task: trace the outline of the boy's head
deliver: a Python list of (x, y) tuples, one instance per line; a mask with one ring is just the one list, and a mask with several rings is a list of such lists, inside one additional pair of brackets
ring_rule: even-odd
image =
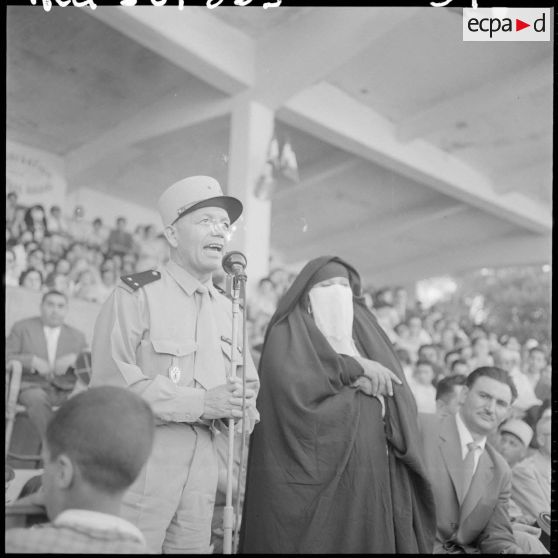
[(419, 359), (416, 364), (414, 372), (413, 377), (418, 384), (423, 385), (432, 385), (435, 375), (433, 366), (431, 362), (427, 360), (421, 360)]
[(44, 470), (43, 483), (47, 513), (51, 520), (64, 510), (73, 507), (95, 510), (99, 501), (119, 502), (124, 492), (135, 480), (151, 452), (154, 435), (154, 416), (148, 404), (142, 398), (126, 389), (112, 386), (102, 386), (89, 389), (67, 400), (54, 415), (47, 428), (46, 439), (43, 449)]

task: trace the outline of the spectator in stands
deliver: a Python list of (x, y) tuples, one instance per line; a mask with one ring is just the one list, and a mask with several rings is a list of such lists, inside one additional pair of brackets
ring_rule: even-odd
[(434, 372), (434, 376), (433, 385), (436, 385), (438, 381), (446, 375), (445, 369), (440, 365), (440, 355), (439, 350), (437, 346), (433, 344), (424, 344), (419, 347), (418, 354), (418, 360), (426, 360), (430, 362), (432, 366)]
[(86, 242), (89, 247), (93, 247), (101, 250), (106, 251), (107, 247), (108, 234), (106, 230), (103, 226), (102, 219), (98, 217), (93, 220), (91, 229), (90, 233)]
[(121, 275), (131, 275), (136, 273), (136, 267), (138, 258), (136, 254), (132, 252), (128, 252), (122, 256), (122, 260)]
[(69, 275), (70, 279), (75, 283), (76, 283), (79, 276), (82, 272), (91, 269), (90, 265), (88, 262), (86, 257), (82, 256), (82, 257), (77, 258), (73, 261), (71, 269)]
[(444, 357), (444, 362), (446, 369), (449, 373), (451, 373), (451, 369), (453, 362), (460, 359), (463, 360), (461, 357), (461, 353), (460, 349), (455, 349), (447, 351)]
[(86, 340), (82, 332), (64, 323), (68, 310), (68, 299), (62, 292), (50, 291), (43, 295), (40, 308), (40, 316), (21, 320), (14, 324), (6, 340), (6, 362), (13, 359), (23, 364), (23, 375), (18, 401), (26, 407), (30, 420), (44, 439), (47, 424), (52, 415), (52, 406), (57, 406), (67, 399), (74, 386), (76, 379), (71, 369), (79, 353), (86, 348)]
[(400, 321), (398, 312), (393, 306), (393, 294), (390, 288), (385, 287), (378, 290), (375, 295), (373, 312), (377, 319), (380, 325), (393, 343), (398, 339), (394, 328)]
[(472, 342), (478, 338), (488, 339), (488, 335), (486, 329), (481, 325), (477, 324), (472, 327), (472, 328), (469, 334), (469, 337), (471, 341)]
[(107, 242), (107, 251), (109, 256), (112, 256), (116, 254), (122, 256), (133, 251), (134, 245), (132, 234), (127, 231), (126, 230), (127, 221), (125, 217), (119, 216), (116, 220), (116, 227), (110, 233)]
[(74, 291), (74, 297), (92, 302), (103, 302), (106, 298), (103, 293), (99, 288), (99, 284), (100, 280), (95, 272), (91, 269), (84, 269), (78, 276)]
[(64, 255), (68, 247), (69, 242), (68, 237), (56, 232), (50, 234), (50, 247), (49, 245), (50, 252), (50, 256), (55, 260), (61, 259)]
[(439, 364), (439, 357), (438, 350), (436, 346), (432, 344), (424, 344), (419, 347), (418, 352), (418, 360), (426, 360), (434, 364)]
[(65, 219), (62, 214), (61, 208), (57, 205), (53, 205), (50, 209), (48, 218), (47, 219), (47, 224), (48, 230), (51, 234), (54, 232), (61, 234), (67, 234), (68, 230), (68, 226)]
[(536, 438), (539, 449), (515, 465), (512, 470), (512, 496), (529, 522), (535, 523), (540, 513), (545, 512), (550, 513), (551, 507), (551, 418), (545, 416), (537, 423), (535, 431)]
[(456, 342), (456, 335), (454, 331), (449, 327), (445, 327), (440, 334), (440, 343), (442, 346), (443, 350), (447, 353), (451, 351), (455, 350)]
[(28, 502), (43, 505), (51, 522), (29, 529), (11, 529), (6, 532), (5, 551), (9, 553), (140, 554), (147, 552), (144, 536), (136, 527), (119, 516), (121, 502), (125, 492), (137, 477), (151, 452), (154, 438), (154, 416), (148, 404), (139, 396), (123, 388), (105, 386), (90, 389), (66, 401), (55, 414), (48, 427), (43, 451), (44, 467), (41, 491), (27, 497)]
[(433, 384), (435, 376), (433, 365), (429, 360), (423, 359), (419, 359), (415, 366), (412, 379), (408, 384), (414, 396), (417, 406), (418, 413), (436, 413), (436, 389)]
[(515, 418), (523, 418), (529, 408), (540, 405), (542, 402), (536, 397), (534, 389), (531, 383), (525, 374), (521, 371), (520, 364), (520, 352), (506, 348), (502, 348), (496, 356), (497, 364), (502, 368), (508, 371), (519, 395), (513, 405), (513, 410)]
[(44, 264), (44, 253), (39, 247), (30, 251), (27, 256), (28, 268), (34, 268), (40, 271), (43, 276), (45, 275)]
[(57, 261), (53, 260), (49, 259), (50, 260), (45, 260), (44, 264), (45, 276), (48, 278), (49, 275), (55, 272), (56, 262)]
[(33, 235), (33, 239), (36, 231), (41, 231), (43, 234), (48, 231), (47, 223), (46, 218), (45, 211), (42, 205), (36, 204), (26, 210), (24, 219), (27, 231), (31, 232)]
[(508, 514), (511, 473), (505, 460), (487, 441), (487, 435), (496, 430), (505, 417), (517, 393), (511, 380), (505, 371), (494, 367), (481, 367), (470, 374), (460, 395), (461, 405), (456, 415), (442, 418), (430, 415), (418, 415), (421, 421), (423, 450), (427, 471), (433, 487), (436, 506), (437, 532), (434, 553), (456, 553), (471, 552), (492, 553), (521, 553), (522, 549), (516, 544)]
[(550, 401), (551, 396), (552, 392), (552, 369), (550, 365), (547, 365), (542, 371), (538, 382), (535, 388), (535, 396), (539, 399), (543, 401)]
[(432, 342), (431, 338), (423, 328), (421, 318), (417, 315), (413, 315), (408, 318), (406, 323), (407, 323), (409, 333), (406, 337), (403, 347), (408, 351), (414, 363), (418, 360), (418, 351), (421, 345), (430, 344)]
[(499, 429), (496, 445), (498, 450), (511, 468), (525, 458), (534, 433), (530, 426), (522, 420), (518, 419), (509, 419), (502, 424)]
[(443, 348), (442, 339), (442, 333), (445, 328), (446, 324), (445, 318), (441, 317), (432, 322), (432, 330), (431, 335), (433, 342), (442, 346)]
[(541, 535), (541, 529), (533, 522), (533, 518), (525, 515), (521, 508), (513, 498), (513, 487), (514, 467), (525, 459), (530, 442), (533, 436), (533, 431), (523, 420), (511, 419), (501, 424), (495, 445), (512, 470), (512, 496), (509, 501), (508, 510), (515, 538), (526, 553), (548, 553), (542, 546), (543, 541), (538, 539)]
[(72, 242), (69, 246), (66, 252), (65, 257), (70, 263), (73, 266), (76, 261), (80, 259), (86, 259), (87, 251), (86, 244), (81, 242)]
[(452, 375), (461, 375), (468, 376), (471, 371), (469, 364), (464, 360), (459, 358), (454, 360), (451, 364), (451, 368), (450, 373)]
[(529, 349), (524, 373), (530, 381), (533, 387), (536, 387), (541, 377), (541, 374), (547, 366), (547, 362), (546, 353), (543, 348), (539, 346), (536, 346)]
[(66, 258), (62, 258), (57, 261), (55, 268), (55, 271), (60, 274), (67, 275), (69, 275), (72, 267), (72, 265), (69, 260), (66, 259)]
[(466, 382), (466, 376), (460, 375), (453, 375), (441, 379), (436, 386), (436, 414), (441, 418), (450, 415), (454, 416), (457, 412), (459, 408), (461, 391)]
[(471, 343), (470, 339), (466, 335), (460, 336), (456, 339), (455, 347), (460, 349), (461, 358), (468, 361), (472, 358), (473, 354)]
[[(471, 344), (472, 356), (468, 361), (470, 369), (473, 370), (482, 366), (494, 366), (494, 360), (490, 353), (490, 345), (484, 333), (478, 334), (473, 338)], [(477, 332), (482, 330), (476, 329)]]
[[(26, 208), (22, 207), (17, 207), (14, 216), (12, 220), (8, 226), (12, 238), (16, 241), (20, 239), (23, 234), (27, 229), (26, 223), (25, 222)], [(31, 231), (29, 234), (33, 237)]]
[(60, 274), (55, 271), (48, 275), (45, 281), (45, 287), (49, 290), (55, 290), (61, 292), (69, 298), (73, 296), (74, 290), (74, 284), (70, 279), (68, 275)]
[(38, 270), (34, 268), (28, 268), (20, 274), (19, 281), (19, 285), (24, 288), (36, 291), (41, 291), (43, 287), (43, 278), (42, 273)]
[(18, 197), (17, 192), (12, 191), (7, 194), (6, 199), (6, 223), (7, 227), (11, 226), (15, 219), (16, 210), (18, 205), (17, 203)]
[(6, 248), (6, 265), (4, 277), (4, 286), (19, 286), (19, 278), (20, 272), (17, 266), (16, 257), (14, 250), (10, 248)]
[(116, 275), (112, 267), (108, 266), (103, 266), (101, 269), (101, 280), (98, 286), (98, 294), (100, 302), (104, 302), (113, 291), (117, 281)]
[(79, 205), (76, 205), (73, 212), (73, 217), (68, 220), (68, 232), (73, 241), (86, 243), (90, 237), (91, 227), (89, 223), (85, 219), (85, 212), (83, 206)]
[(396, 311), (398, 315), (398, 323), (406, 320), (407, 316), (407, 307), (408, 297), (406, 289), (402, 287), (396, 287), (393, 291), (393, 306)]

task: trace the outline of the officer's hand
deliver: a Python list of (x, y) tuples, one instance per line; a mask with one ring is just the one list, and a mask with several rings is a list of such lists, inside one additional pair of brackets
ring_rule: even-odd
[[(240, 378), (232, 378), (227, 380), (227, 383), (208, 390), (204, 394), (204, 411), (200, 418), (204, 419), (235, 418), (242, 418), (242, 382)], [(255, 391), (247, 387), (245, 397), (246, 408), (255, 406)]]
[(47, 361), (36, 356), (33, 356), (31, 362), (31, 368), (35, 370), (39, 375), (44, 376), (48, 376), (51, 371), (51, 367)]
[(381, 395), (388, 396), (393, 396), (393, 383), (402, 384), (402, 381), (390, 370), (378, 362), (358, 356), (356, 359), (363, 368), (364, 372), (363, 371), (364, 376), (370, 380), (372, 389), (372, 395), (374, 396)]

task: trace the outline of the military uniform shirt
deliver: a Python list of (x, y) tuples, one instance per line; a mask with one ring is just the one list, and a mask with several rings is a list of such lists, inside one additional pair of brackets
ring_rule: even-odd
[[(204, 391), (225, 383), (231, 367), (232, 306), (230, 300), (216, 289), (210, 281), (205, 286), (210, 290), (213, 312), (225, 373), (218, 382), (213, 373), (194, 379), (194, 355), (203, 339), (196, 339), (196, 323), (198, 311), (196, 292), (201, 283), (172, 260), (159, 269), (161, 278), (137, 288), (121, 281), (103, 306), (95, 325), (92, 347), (92, 374), (91, 385), (113, 385), (130, 388), (148, 401), (159, 421), (198, 423), (204, 409)], [(248, 382), (259, 382), (255, 367), (248, 351), (246, 377)], [(177, 384), (168, 377), (171, 367), (179, 367), (180, 378)], [(251, 419), (257, 422), (258, 412), (252, 408), (247, 410)], [(242, 331), (239, 324), (239, 345), (241, 346)]]

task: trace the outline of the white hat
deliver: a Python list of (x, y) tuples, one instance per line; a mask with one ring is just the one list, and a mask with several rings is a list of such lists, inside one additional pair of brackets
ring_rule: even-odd
[(534, 434), (532, 429), (527, 423), (522, 420), (516, 419), (512, 419), (505, 422), (500, 428), (501, 433), (507, 432), (512, 434), (519, 438), (526, 447), (528, 447), (532, 439)]
[(220, 207), (226, 210), (232, 223), (241, 215), (243, 208), (242, 203), (236, 198), (224, 195), (217, 180), (208, 176), (192, 176), (178, 181), (165, 190), (158, 200), (158, 210), (161, 216), (164, 226), (171, 225), (179, 218), (193, 210), (203, 207)]

